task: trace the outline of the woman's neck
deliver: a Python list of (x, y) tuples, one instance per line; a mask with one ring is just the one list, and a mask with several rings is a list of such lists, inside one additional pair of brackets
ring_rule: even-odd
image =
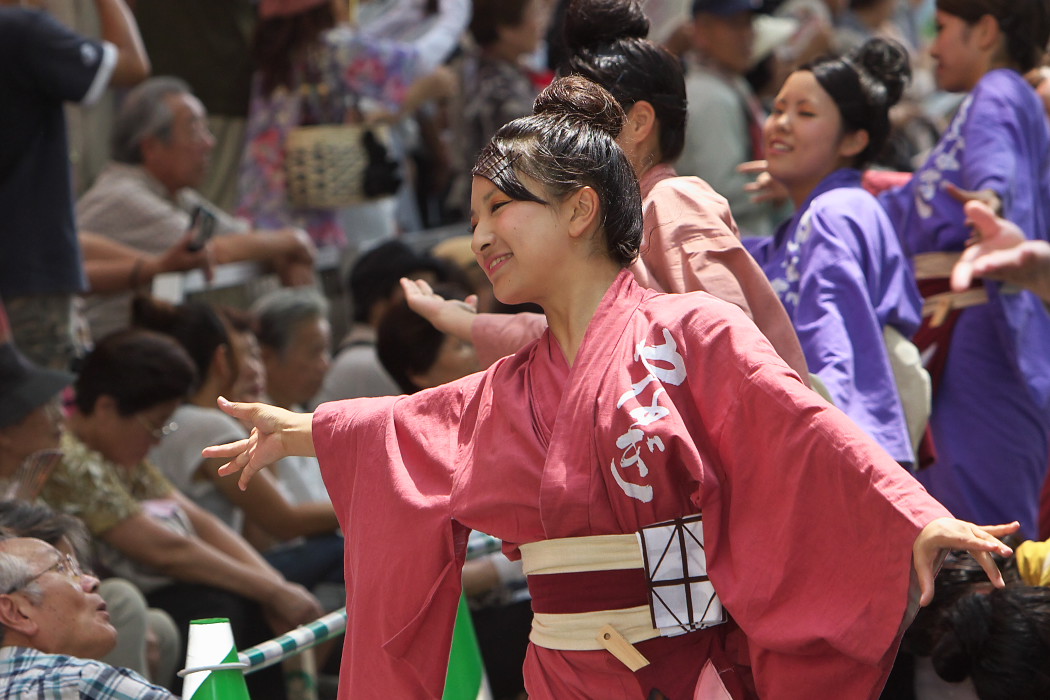
[(560, 345), (570, 366), (574, 363), (588, 327), (602, 299), (622, 269), (615, 262), (607, 259), (600, 264), (590, 266), (585, 277), (562, 287), (557, 295), (542, 302), (550, 330)]
[(95, 433), (94, 424), (90, 416), (86, 416), (78, 411), (74, 411), (67, 419), (67, 428), (74, 437), (89, 448), (100, 453), (100, 446), (95, 438)]
[(228, 396), (233, 387), (228, 386), (224, 387), (219, 385), (221, 383), (215, 376), (215, 372), (211, 372), (208, 377), (202, 384), (198, 390), (190, 397), (187, 403), (196, 406), (208, 408), (216, 408), (216, 403), (219, 396), (224, 395)]

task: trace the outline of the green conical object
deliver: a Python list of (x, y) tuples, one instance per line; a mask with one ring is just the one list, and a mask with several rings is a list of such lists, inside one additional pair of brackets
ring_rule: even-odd
[(183, 696), (184, 700), (250, 700), (237, 650), (233, 639), (232, 630), (228, 618), (212, 618), (191, 621), (189, 631)]

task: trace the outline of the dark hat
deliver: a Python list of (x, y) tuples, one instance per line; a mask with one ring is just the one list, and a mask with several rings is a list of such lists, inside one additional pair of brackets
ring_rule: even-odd
[(694, 0), (692, 7), (692, 13), (694, 16), (701, 13), (713, 14), (723, 16), (727, 16), (745, 12), (756, 12), (760, 10), (762, 6), (762, 0)]
[(20, 423), (33, 411), (50, 400), (72, 383), (75, 377), (71, 373), (40, 368), (32, 363), (10, 342), (0, 344), (0, 428)]

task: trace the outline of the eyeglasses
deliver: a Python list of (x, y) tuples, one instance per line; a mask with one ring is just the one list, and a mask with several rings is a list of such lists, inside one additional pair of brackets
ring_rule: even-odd
[(177, 430), (179, 426), (176, 422), (171, 421), (164, 425), (159, 427), (153, 425), (141, 414), (136, 414), (136, 418), (140, 423), (150, 434), (154, 439), (158, 441), (169, 435)]
[(85, 573), (75, 558), (68, 554), (64, 554), (57, 552), (58, 559), (53, 565), (32, 576), (21, 583), (4, 592), (4, 594), (10, 594), (22, 590), (41, 577), (50, 572), (56, 572), (72, 580), (76, 580), (83, 577)]

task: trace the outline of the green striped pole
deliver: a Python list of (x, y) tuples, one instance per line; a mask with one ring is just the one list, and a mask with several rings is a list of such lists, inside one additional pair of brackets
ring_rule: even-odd
[(233, 638), (232, 630), (228, 618), (213, 618), (191, 621), (189, 630), (186, 668), (178, 674), (184, 677), (183, 697), (187, 700), (250, 700), (243, 674), (244, 664), (240, 662)]
[(276, 638), (264, 642), (240, 652), (239, 660), (248, 666), (244, 673), (251, 673), (275, 664), (306, 649), (343, 633), (347, 624), (347, 615), (344, 607)]

